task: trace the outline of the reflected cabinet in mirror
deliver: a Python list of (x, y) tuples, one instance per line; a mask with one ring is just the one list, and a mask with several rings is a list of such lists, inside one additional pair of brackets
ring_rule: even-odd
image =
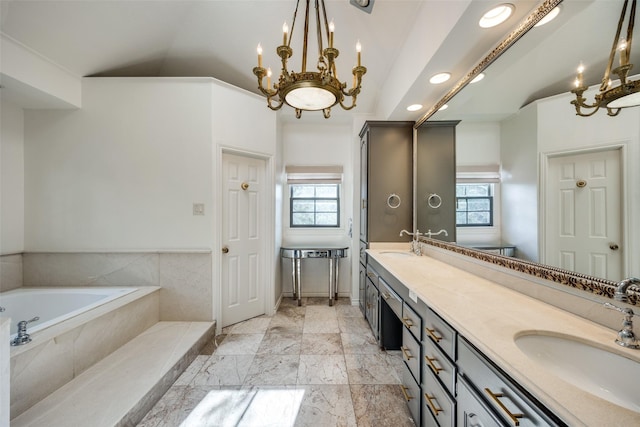
[[(448, 103), (448, 109), (430, 113), (425, 122), (456, 121), (456, 151), (457, 183), (489, 183), (492, 187), (473, 189), (474, 194), (462, 196), (467, 205), (457, 205), (457, 245), (441, 244), (445, 248), (476, 257), (485, 255), (472, 249), (490, 246), (509, 247), (518, 260), (499, 257), (489, 259), (523, 271), (535, 270), (534, 274), (557, 281), (606, 296), (613, 296), (616, 283), (627, 277), (640, 277), (640, 107), (623, 109), (616, 117), (609, 117), (604, 109), (589, 117), (580, 117), (571, 103), (577, 96), (571, 92), (577, 66), (581, 63), (585, 66), (584, 84), (592, 86), (583, 96), (592, 101), (606, 67), (623, 2), (611, 0), (574, 1), (565, 0), (556, 19), (540, 27), (519, 29), (518, 41), (499, 55), (495, 61), (483, 60), (472, 72), (486, 74), (483, 80), (447, 94), (439, 104)], [(481, 204), (470, 208), (473, 197), (490, 198), (493, 205), (490, 220), (483, 225), (465, 224), (461, 210), (482, 210)], [(631, 62), (640, 67), (638, 48), (631, 52)], [(475, 215), (470, 221), (482, 222), (490, 216)], [(418, 218), (427, 209), (416, 201)], [(541, 20), (540, 7), (529, 19)]]

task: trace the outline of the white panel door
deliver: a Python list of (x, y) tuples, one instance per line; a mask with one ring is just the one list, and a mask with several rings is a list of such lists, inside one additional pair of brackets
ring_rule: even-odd
[(620, 162), (620, 149), (611, 150), (551, 158), (549, 161), (545, 219), (546, 227), (545, 263), (569, 270), (618, 281), (622, 276), (622, 211)]
[(222, 304), (221, 323), (224, 327), (265, 313), (265, 290), (267, 281), (265, 275), (265, 241), (264, 200), (265, 160), (224, 153), (222, 159), (223, 163), (222, 250)]

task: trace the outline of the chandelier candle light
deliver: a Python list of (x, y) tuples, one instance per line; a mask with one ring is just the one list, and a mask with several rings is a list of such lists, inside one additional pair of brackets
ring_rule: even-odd
[[(575, 88), (571, 92), (576, 95), (576, 99), (570, 102), (575, 106), (577, 116), (587, 117), (596, 113), (600, 107), (606, 108), (609, 116), (617, 116), (621, 109), (640, 105), (640, 80), (632, 81), (628, 80), (629, 71), (634, 67), (629, 61), (631, 49), (636, 7), (636, 0), (632, 0), (626, 38), (620, 38), (622, 28), (626, 15), (629, 0), (625, 0), (621, 14), (606, 70), (601, 84), (599, 93), (595, 95), (595, 100), (593, 104), (587, 104), (583, 94), (588, 88), (584, 83), (583, 78), (584, 67), (581, 63), (578, 69), (578, 75), (575, 80)], [(610, 76), (612, 72), (619, 76), (619, 85), (613, 86)], [(612, 69), (614, 59), (617, 51), (619, 55), (619, 67)], [(584, 113), (581, 109), (594, 109), (589, 112)]]
[[(271, 81), (272, 73), (270, 68), (264, 69), (262, 62), (262, 48), (260, 43), (257, 48), (258, 60), (258, 66), (252, 69), (258, 80), (258, 88), (267, 98), (268, 107), (273, 110), (279, 110), (285, 103), (294, 108), (296, 113), (296, 117), (300, 118), (303, 110), (312, 111), (322, 110), (325, 118), (329, 118), (331, 107), (339, 103), (343, 109), (350, 110), (356, 106), (356, 99), (361, 90), (362, 77), (367, 71), (366, 67), (361, 65), (361, 46), (359, 41), (356, 46), (357, 56), (357, 65), (352, 68), (353, 80), (352, 87), (347, 90), (347, 84), (339, 81), (337, 77), (335, 60), (339, 54), (339, 50), (334, 47), (334, 35), (335, 27), (333, 21), (328, 24), (324, 0), (314, 0), (318, 49), (317, 71), (307, 71), (307, 50), (310, 14), (310, 0), (306, 0), (303, 46), (300, 72), (288, 71), (288, 60), (292, 55), (294, 50), (290, 47), (300, 0), (297, 0), (290, 34), (287, 24), (283, 24), (283, 43), (275, 49), (282, 62), (282, 70), (277, 82), (272, 85)], [(352, 97), (351, 105), (344, 105), (345, 97)], [(329, 47), (323, 48), (323, 35)], [(266, 75), (267, 79), (266, 87), (262, 84)]]

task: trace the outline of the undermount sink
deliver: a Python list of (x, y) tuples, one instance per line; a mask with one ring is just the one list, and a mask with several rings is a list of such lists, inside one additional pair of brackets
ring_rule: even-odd
[(550, 372), (565, 381), (585, 391), (608, 401), (636, 412), (640, 412), (640, 363), (600, 347), (594, 343), (585, 342), (569, 336), (546, 335), (538, 332), (519, 335), (515, 340), (516, 344), (524, 354)]
[(381, 251), (380, 254), (382, 254), (393, 257), (409, 257), (414, 256), (414, 254), (410, 252), (406, 251)]

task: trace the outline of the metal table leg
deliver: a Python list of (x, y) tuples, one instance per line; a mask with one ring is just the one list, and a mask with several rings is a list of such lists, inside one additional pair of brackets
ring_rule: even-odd
[(301, 268), (300, 264), (301, 260), (299, 259), (295, 259), (295, 274), (294, 274), (297, 287), (297, 300), (298, 306), (301, 306), (301, 271), (300, 273)]
[(333, 306), (334, 293), (333, 289), (334, 283), (334, 258), (330, 256), (329, 261), (329, 306)]
[(338, 288), (339, 278), (339, 266), (340, 258), (335, 258), (334, 277), (334, 289), (335, 297), (336, 301), (338, 297), (339, 286)]

